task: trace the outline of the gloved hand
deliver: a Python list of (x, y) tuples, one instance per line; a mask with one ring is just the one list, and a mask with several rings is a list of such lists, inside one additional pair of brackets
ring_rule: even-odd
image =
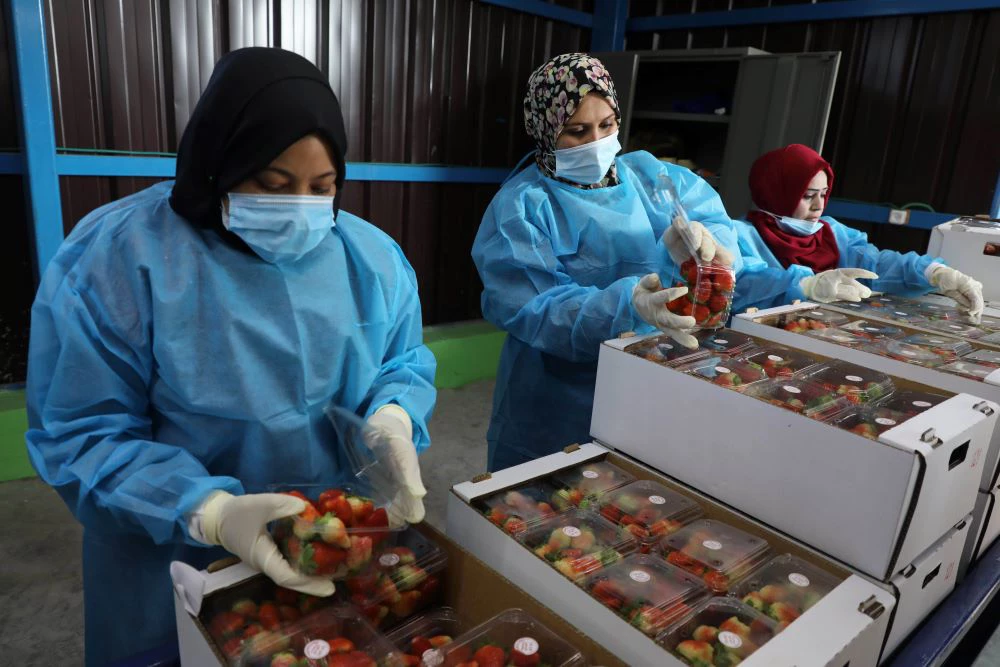
[(704, 262), (710, 262), (714, 260), (725, 266), (733, 266), (733, 257), (728, 250), (716, 242), (710, 231), (699, 222), (693, 221), (689, 223), (679, 216), (674, 218), (673, 222), (664, 233), (663, 240), (673, 261), (679, 266), (693, 256), (691, 252), (696, 252), (699, 258)]
[(199, 529), (190, 531), (194, 537), (208, 544), (219, 545), (240, 558), (246, 563), (263, 572), (279, 586), (316, 596), (325, 597), (332, 595), (335, 590), (334, 583), (325, 578), (308, 576), (295, 571), (284, 558), (266, 530), (267, 524), (271, 521), (298, 514), (305, 509), (305, 502), (291, 495), (267, 493), (236, 496), (219, 491), (210, 495), (202, 504), (193, 517), (193, 525), (200, 525)]
[(689, 330), (695, 326), (695, 318), (690, 316), (680, 316), (670, 312), (665, 306), (669, 302), (688, 293), (688, 287), (680, 287), (664, 289), (657, 274), (652, 273), (643, 277), (633, 290), (632, 301), (633, 307), (641, 319), (665, 333), (685, 347), (692, 349), (699, 347), (697, 339), (685, 330)]
[(395, 527), (406, 523), (419, 523), (424, 519), (425, 511), (422, 499), (427, 493), (422, 481), (416, 449), (412, 439), (412, 422), (408, 414), (397, 404), (386, 404), (368, 419), (368, 424), (383, 438), (386, 445), (385, 462), (399, 488), (387, 509), (391, 526)]
[(983, 288), (982, 284), (973, 278), (947, 266), (939, 265), (932, 272), (929, 278), (929, 282), (947, 296), (955, 300), (962, 308), (966, 310), (974, 321), (978, 321), (984, 310)]
[(808, 300), (823, 303), (828, 303), (840, 300), (858, 302), (872, 295), (871, 289), (859, 283), (856, 279), (877, 279), (879, 275), (863, 269), (845, 268), (824, 271), (816, 275), (805, 278), (800, 282), (800, 287)]

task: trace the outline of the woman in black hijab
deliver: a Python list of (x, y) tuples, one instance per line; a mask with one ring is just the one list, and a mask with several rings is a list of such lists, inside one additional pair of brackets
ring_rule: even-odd
[[(267, 521), (304, 510), (302, 499), (265, 492), (276, 482), (338, 486), (353, 474), (323, 409), (332, 404), (361, 416), (385, 436), (398, 489), (381, 521), (421, 521), (423, 488), (416, 456), (429, 442), (426, 423), (435, 402), (433, 356), (422, 343), (420, 309), (414, 273), (396, 244), (386, 235), (337, 206), (344, 182), (346, 139), (338, 101), (319, 70), (295, 53), (252, 47), (222, 57), (182, 136), (176, 178), (94, 211), (76, 226), (45, 273), (33, 310), (28, 386), (28, 450), (41, 477), (58, 491), (84, 527), (84, 568), (87, 664), (103, 664), (173, 641), (175, 634), (169, 565), (174, 559), (200, 567), (220, 556), (219, 544), (287, 588), (318, 595), (331, 595), (337, 565), (310, 553), (289, 565), (266, 532)], [(350, 558), (371, 558), (372, 543), (352, 536)], [(224, 649), (239, 652), (241, 637), (233, 636)]]

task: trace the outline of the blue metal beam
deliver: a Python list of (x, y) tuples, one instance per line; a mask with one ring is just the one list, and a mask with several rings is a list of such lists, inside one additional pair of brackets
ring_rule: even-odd
[(36, 280), (40, 279), (48, 263), (54, 256), (63, 239), (63, 225), (58, 175), (55, 162), (56, 148), (52, 101), (50, 88), (45, 18), (42, 0), (8, 0), (9, 30), (13, 46), (15, 65), (14, 69), (23, 152), (26, 196), (32, 225), (30, 231)]
[(639, 17), (630, 18), (627, 23), (627, 31), (634, 32), (683, 29), (714, 28), (753, 25), (852, 19), (996, 9), (1000, 7), (1000, 0), (842, 0), (844, 1), (745, 9)]
[(1000, 219), (1000, 174), (998, 174), (997, 183), (994, 192), (990, 212), (990, 217), (996, 219)]
[[(889, 214), (892, 209), (888, 207), (865, 203), (841, 200), (832, 197), (824, 213), (834, 217), (883, 224), (889, 224)], [(935, 213), (911, 209), (908, 223), (900, 226), (919, 229), (931, 229), (936, 226), (960, 216), (955, 214)]]
[(592, 32), (591, 37), (591, 52), (623, 51), (625, 47), (625, 33), (628, 16), (629, 4), (627, 0), (595, 0)]
[(61, 154), (56, 156), (56, 167), (59, 175), (66, 176), (149, 177), (174, 178), (176, 169), (176, 158), (168, 157), (119, 156), (99, 155), (75, 155)]
[(23, 172), (23, 160), (20, 153), (0, 153), (0, 174), (9, 175), (21, 175)]
[(481, 2), (541, 17), (558, 21), (585, 28), (592, 28), (594, 24), (594, 16), (590, 13), (563, 7), (538, 0), (480, 0)]

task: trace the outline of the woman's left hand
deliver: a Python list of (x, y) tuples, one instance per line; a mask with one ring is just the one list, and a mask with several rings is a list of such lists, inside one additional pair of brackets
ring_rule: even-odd
[(965, 310), (974, 321), (979, 321), (984, 310), (983, 285), (978, 281), (952, 268), (941, 265), (934, 269), (929, 280), (932, 286), (936, 287), (945, 295), (955, 300), (961, 308)]
[(674, 218), (673, 223), (668, 227), (663, 236), (663, 240), (673, 261), (679, 266), (692, 257), (706, 263), (715, 261), (725, 266), (732, 266), (733, 258), (729, 251), (717, 242), (708, 229), (698, 221), (687, 222), (680, 216)]
[(384, 461), (389, 468), (397, 486), (397, 491), (387, 510), (391, 526), (395, 527), (408, 523), (419, 523), (424, 519), (425, 513), (423, 498), (427, 492), (422, 481), (416, 449), (412, 439), (412, 422), (408, 414), (397, 404), (389, 404), (384, 406), (368, 419), (368, 424), (382, 439), (385, 445)]

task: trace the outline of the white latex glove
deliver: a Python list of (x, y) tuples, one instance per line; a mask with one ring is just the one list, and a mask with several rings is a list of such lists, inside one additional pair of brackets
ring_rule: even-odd
[(424, 519), (425, 513), (423, 499), (427, 492), (422, 482), (417, 452), (412, 439), (412, 422), (406, 411), (396, 404), (386, 404), (368, 419), (368, 424), (384, 438), (388, 445), (385, 462), (399, 487), (387, 510), (391, 527), (395, 527), (406, 523), (419, 523)]
[(805, 278), (800, 282), (800, 286), (807, 300), (822, 303), (829, 303), (840, 300), (854, 302), (858, 302), (871, 296), (872, 290), (856, 281), (860, 279), (877, 279), (878, 275), (867, 270), (854, 268), (844, 268), (824, 271), (816, 275)]
[(693, 253), (697, 253), (698, 257), (704, 262), (710, 262), (714, 260), (725, 266), (732, 266), (733, 258), (728, 250), (716, 242), (710, 231), (698, 221), (687, 222), (679, 216), (674, 218), (673, 222), (664, 233), (663, 240), (672, 259), (678, 266), (693, 257)]
[(272, 579), (277, 585), (311, 595), (325, 597), (332, 595), (335, 590), (334, 584), (327, 579), (305, 575), (295, 571), (283, 557), (266, 529), (269, 522), (298, 514), (306, 508), (304, 501), (291, 495), (266, 493), (236, 496), (220, 491), (212, 494), (205, 500), (192, 518), (192, 535), (203, 542), (221, 546)]
[(675, 315), (666, 308), (667, 303), (688, 293), (688, 287), (680, 287), (664, 289), (657, 274), (652, 273), (643, 277), (633, 290), (632, 301), (633, 307), (639, 316), (647, 323), (658, 328), (685, 347), (692, 349), (699, 347), (697, 339), (686, 331), (695, 327), (695, 317)]
[(939, 265), (930, 275), (929, 282), (947, 296), (955, 300), (961, 308), (967, 311), (969, 315), (974, 321), (978, 321), (984, 310), (983, 286), (980, 282), (950, 267)]

